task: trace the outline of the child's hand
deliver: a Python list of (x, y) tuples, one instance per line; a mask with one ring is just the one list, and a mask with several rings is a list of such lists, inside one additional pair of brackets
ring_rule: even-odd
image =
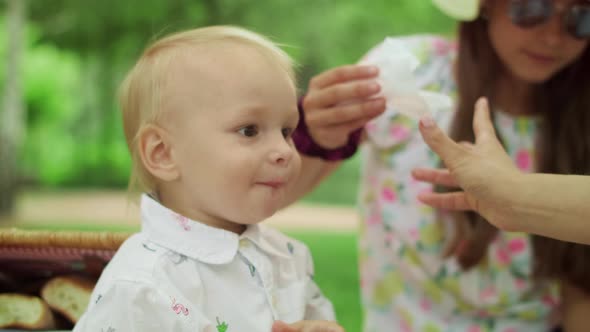
[(291, 324), (287, 324), (281, 321), (275, 321), (272, 327), (272, 332), (346, 332), (343, 328), (335, 322), (330, 321), (310, 320), (304, 320)]
[(349, 134), (359, 128), (363, 127), (367, 122), (385, 111), (385, 99), (373, 97), (380, 91), (380, 87), (374, 79), (378, 76), (377, 68), (372, 66), (348, 65), (328, 70), (313, 77), (310, 81), (308, 91), (303, 100), (302, 106), (305, 112), (305, 120), (310, 134), (316, 143), (327, 149), (334, 149), (343, 146), (347, 143)]

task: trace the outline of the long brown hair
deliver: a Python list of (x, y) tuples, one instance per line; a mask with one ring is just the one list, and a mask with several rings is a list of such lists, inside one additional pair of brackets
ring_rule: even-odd
[[(551, 79), (535, 88), (533, 106), (538, 115), (542, 117), (536, 143), (536, 172), (549, 173), (590, 175), (590, 48), (587, 47), (583, 54), (572, 64), (555, 75)], [(458, 141), (474, 142), (472, 123), (475, 101), (481, 96), (489, 96), (493, 110), (494, 92), (498, 75), (504, 68), (491, 44), (487, 30), (487, 21), (481, 17), (474, 21), (461, 23), (459, 27), (459, 51), (456, 71), (459, 96), (457, 113), (453, 120), (450, 131), (451, 137)], [(539, 236), (533, 236), (534, 260), (534, 272), (537, 277), (552, 277), (567, 281), (590, 293), (590, 246), (564, 242)], [(487, 252), (488, 245), (494, 240), (498, 230), (478, 214), (471, 212), (455, 214), (458, 232), (450, 248), (463, 268), (467, 269), (479, 263)]]

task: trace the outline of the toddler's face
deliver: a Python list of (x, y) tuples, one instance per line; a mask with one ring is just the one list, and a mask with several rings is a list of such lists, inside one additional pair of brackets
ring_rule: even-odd
[(215, 225), (256, 223), (270, 216), (282, 205), (287, 185), (296, 180), (301, 162), (290, 135), (298, 123), (295, 87), (284, 70), (257, 50), (249, 46), (225, 43), (208, 46), (206, 50), (199, 49), (193, 58), (190, 51), (180, 57), (172, 67), (164, 95), (166, 115), (175, 159), (180, 171), (180, 178), (177, 188), (188, 206), (182, 208), (204, 222)]

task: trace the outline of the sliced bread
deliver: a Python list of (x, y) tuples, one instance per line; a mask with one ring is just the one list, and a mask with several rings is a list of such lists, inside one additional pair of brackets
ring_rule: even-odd
[(92, 291), (96, 281), (77, 276), (58, 276), (49, 280), (43, 287), (41, 291), (41, 296), (47, 303), (51, 309), (62, 314), (70, 321), (75, 324), (85, 311), (88, 305)]
[(10, 293), (0, 294), (0, 328), (14, 328), (32, 330), (47, 330), (55, 328), (55, 323), (53, 315), (48, 306), (40, 297)]

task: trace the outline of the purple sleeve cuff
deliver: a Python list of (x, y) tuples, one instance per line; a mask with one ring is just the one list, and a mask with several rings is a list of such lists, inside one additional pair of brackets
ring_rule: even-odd
[(298, 125), (292, 136), (296, 147), (299, 152), (305, 155), (313, 157), (318, 157), (327, 161), (335, 161), (347, 159), (354, 155), (360, 143), (363, 128), (360, 128), (352, 132), (349, 136), (347, 144), (341, 147), (333, 149), (326, 149), (317, 144), (310, 135), (306, 124), (302, 103), (303, 97), (300, 97), (298, 104), (298, 109), (300, 117), (300, 120)]

